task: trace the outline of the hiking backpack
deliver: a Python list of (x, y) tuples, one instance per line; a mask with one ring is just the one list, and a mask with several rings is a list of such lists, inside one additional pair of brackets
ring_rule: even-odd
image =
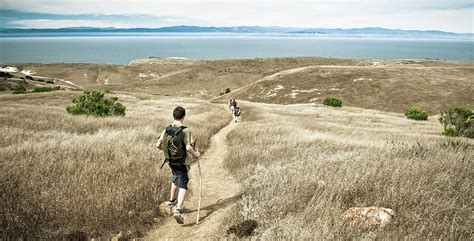
[(186, 146), (184, 142), (184, 130), (188, 127), (182, 126), (176, 126), (170, 125), (165, 129), (163, 145), (163, 148), (166, 159), (171, 165), (180, 165), (185, 163), (186, 155)]

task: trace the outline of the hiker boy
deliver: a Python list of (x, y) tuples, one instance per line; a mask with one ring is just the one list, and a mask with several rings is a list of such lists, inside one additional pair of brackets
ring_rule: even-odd
[[(169, 201), (165, 204), (173, 210), (173, 215), (178, 223), (184, 223), (184, 217), (181, 210), (184, 202), (189, 178), (188, 174), (191, 162), (193, 157), (197, 158), (200, 156), (200, 152), (192, 146), (193, 141), (190, 129), (183, 125), (186, 113), (185, 109), (179, 105), (173, 111), (174, 123), (165, 128), (157, 143), (157, 147), (165, 153), (165, 160), (169, 165), (173, 174)], [(179, 189), (177, 199), (176, 198), (176, 190)]]
[(238, 123), (236, 122), (240, 121), (241, 111), (240, 112), (240, 107), (238, 106), (236, 106), (234, 111), (233, 114), (233, 118), (235, 123)]
[(236, 107), (237, 107), (237, 103), (235, 99), (236, 98), (234, 98), (230, 100), (229, 104), (230, 112), (233, 114)]

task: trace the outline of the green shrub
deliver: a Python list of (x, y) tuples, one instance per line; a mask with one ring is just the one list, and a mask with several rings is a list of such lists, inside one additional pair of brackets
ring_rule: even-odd
[(120, 115), (124, 116), (125, 114), (126, 107), (122, 104), (120, 102), (116, 102), (112, 110), (112, 115)]
[(443, 135), (454, 137), (460, 136), (459, 135), (459, 134), (455, 129), (451, 128), (445, 128), (443, 132)]
[(226, 94), (231, 92), (230, 88), (226, 88), (225, 91)]
[(12, 89), (14, 91), (11, 93), (16, 94), (22, 94), (26, 93), (26, 87), (23, 85), (19, 85), (17, 86)]
[(323, 104), (326, 105), (336, 107), (340, 107), (342, 106), (342, 102), (339, 98), (335, 97), (327, 97), (323, 100)]
[(474, 138), (474, 112), (467, 108), (463, 107), (451, 107), (446, 110), (441, 112), (441, 116), (438, 121), (444, 126), (443, 134), (449, 136), (463, 136), (471, 138)]
[(0, 86), (0, 91), (5, 91), (8, 89), (4, 86)]
[(66, 107), (66, 111), (74, 115), (89, 115), (102, 117), (114, 115), (124, 116), (126, 107), (117, 101), (117, 97), (113, 97), (109, 99), (104, 98), (104, 93), (99, 91), (84, 91), (84, 94), (72, 100), (74, 104), (70, 105)]
[(47, 92), (56, 90), (60, 90), (62, 88), (59, 86), (42, 86), (40, 87), (36, 87), (31, 91), (35, 93), (42, 92)]
[(428, 115), (427, 112), (420, 108), (414, 107), (412, 107), (408, 109), (405, 114), (408, 117), (406, 118), (417, 120), (426, 120), (428, 119)]

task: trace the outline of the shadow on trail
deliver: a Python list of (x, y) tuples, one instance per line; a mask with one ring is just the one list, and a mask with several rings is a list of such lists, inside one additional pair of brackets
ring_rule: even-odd
[[(208, 211), (205, 214), (200, 217), (200, 224), (206, 220), (211, 214), (220, 209), (222, 209), (226, 207), (239, 200), (241, 196), (241, 194), (239, 194), (232, 197), (225, 199), (224, 200), (220, 199), (215, 203), (202, 208), (201, 207), (201, 211)], [(196, 225), (196, 223), (195, 222), (184, 225), (181, 226), (186, 227), (191, 227)], [(197, 212), (197, 208), (193, 210), (186, 210), (186, 213)]]

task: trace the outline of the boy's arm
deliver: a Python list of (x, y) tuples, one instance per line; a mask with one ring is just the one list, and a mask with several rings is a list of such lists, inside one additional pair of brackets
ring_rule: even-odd
[(163, 140), (165, 131), (165, 129), (159, 137), (157, 141), (156, 146), (158, 149), (163, 150)]
[(192, 143), (192, 135), (190, 130), (189, 129), (185, 129), (184, 132), (185, 136), (185, 140), (184, 141), (186, 145), (186, 151), (194, 157), (196, 158), (200, 157), (200, 153), (197, 149), (193, 148)]
[(197, 149), (196, 147), (196, 151), (189, 143), (187, 146), (186, 144), (186, 149), (188, 153), (189, 153), (196, 158), (200, 157), (200, 153)]

